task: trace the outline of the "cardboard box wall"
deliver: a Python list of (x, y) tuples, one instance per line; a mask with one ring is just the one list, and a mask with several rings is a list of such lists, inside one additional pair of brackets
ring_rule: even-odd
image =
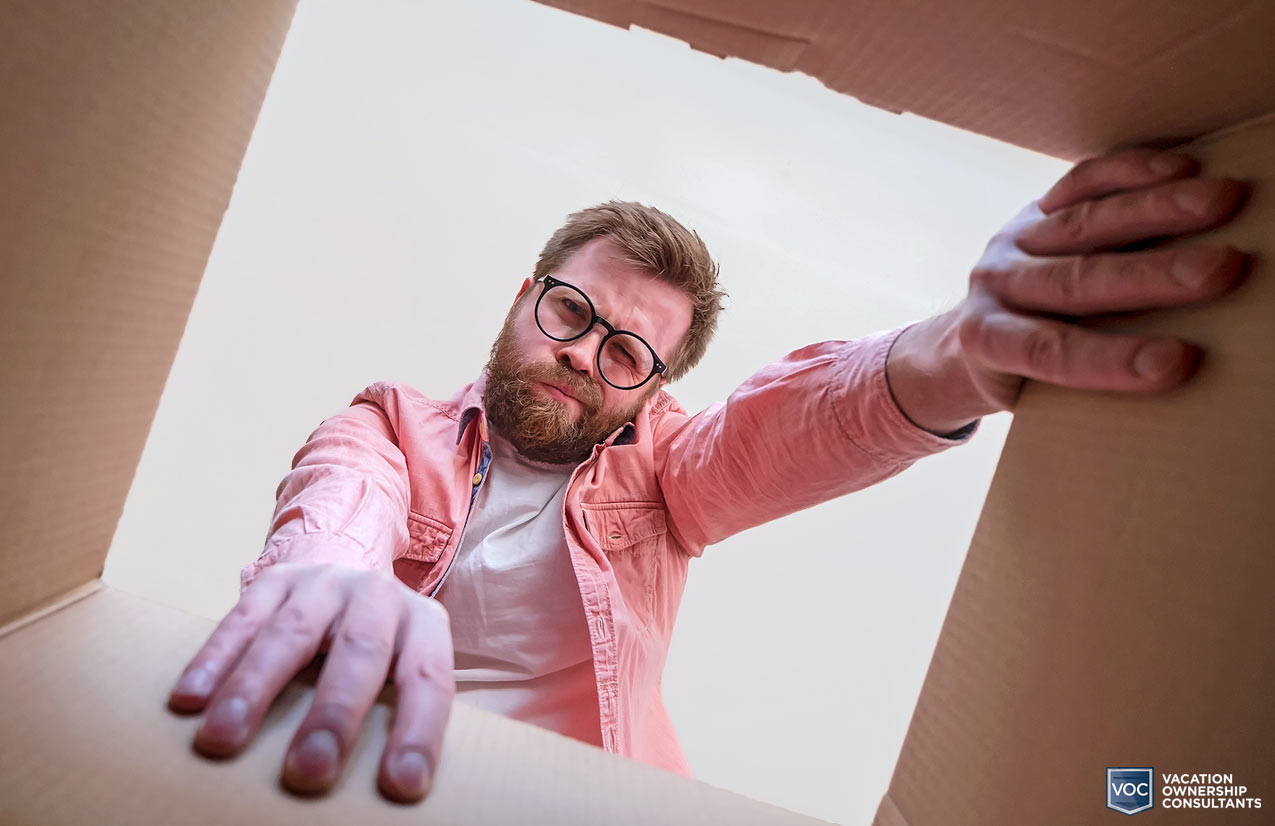
[[(0, 823), (365, 821), (531, 822), (813, 822), (799, 816), (608, 755), (550, 733), (456, 706), (436, 789), (420, 809), (389, 806), (372, 786), (389, 707), (378, 705), (337, 792), (319, 804), (285, 796), (273, 784), (285, 748), (309, 701), (304, 680), (292, 684), (247, 752), (234, 762), (208, 763), (188, 750), (198, 719), (166, 715), (163, 700), (178, 670), (211, 630), (211, 623), (103, 586), (97, 579), (291, 15), (292, 2), (4, 2), (0, 55), (0, 249), (4, 403), (0, 410), (6, 575), (0, 582)], [(1270, 545), (1272, 346), (1266, 327), (1274, 303), (1263, 263), (1237, 295), (1213, 306), (1127, 321), (1179, 332), (1209, 349), (1207, 366), (1190, 388), (1153, 401), (1028, 389), (1016, 417), (879, 822), (894, 824), (1071, 822), (1119, 816), (1102, 808), (1102, 767), (1120, 764), (1232, 771), (1259, 794), (1275, 775), (1273, 717), (1263, 689), (1275, 673), (1266, 635), (1275, 624)], [(712, 51), (813, 73), (839, 90), (1072, 159), (1123, 143), (1196, 136), (1275, 110), (1271, 57), (1275, 12), (1269, 4), (1117, 3), (982, 3), (578, 3), (566, 5), (622, 25), (633, 19)], [(1211, 171), (1269, 179), (1273, 131), (1268, 120), (1219, 134), (1200, 149)], [(1223, 234), (1245, 249), (1266, 248), (1275, 216), (1261, 191), (1243, 219)], [(1220, 823), (1258, 822), (1259, 813), (1203, 813)], [(1142, 815), (1149, 823), (1189, 814), (1158, 809)]]
[(1208, 3), (1135, 0), (1063, 2), (729, 2), (725, 0), (540, 0), (621, 26), (634, 24), (685, 40), (696, 49), (811, 74), (831, 88), (893, 111), (908, 111), (1063, 158), (1078, 159), (1132, 144), (1172, 145), (1208, 133), (1185, 147), (1211, 172), (1263, 184), (1239, 221), (1212, 236), (1261, 256), (1243, 289), (1211, 305), (1107, 322), (1105, 328), (1173, 333), (1204, 346), (1207, 360), (1191, 385), (1164, 396), (1142, 399), (1029, 384), (1018, 406), (890, 785), (876, 816), (878, 826), (1105, 823), (1125, 816), (1105, 808), (1106, 767), (1154, 767), (1162, 773), (1230, 773), (1265, 809), (1165, 809), (1158, 782), (1155, 808), (1138, 814), (1140, 823), (1269, 823), (1275, 800), (1275, 646), (1275, 415), (1275, 284), (1270, 283), (1275, 220), (1275, 25), (1275, 3)]
[(100, 0), (25, 0), (0, 4), (0, 334), (4, 338), (0, 435), (5, 564), (0, 593), (0, 824), (311, 824), (438, 823), (442, 824), (710, 822), (815, 824), (813, 820), (597, 750), (556, 734), (456, 704), (434, 790), (419, 807), (394, 806), (377, 796), (375, 780), (393, 697), (388, 690), (373, 711), (337, 790), (322, 801), (296, 799), (277, 788), (284, 752), (309, 705), (313, 673), (291, 684), (246, 752), (235, 761), (209, 762), (190, 750), (199, 716), (175, 716), (164, 708), (173, 680), (212, 630), (212, 622), (101, 585), (98, 577), (293, 12), (293, 0)]

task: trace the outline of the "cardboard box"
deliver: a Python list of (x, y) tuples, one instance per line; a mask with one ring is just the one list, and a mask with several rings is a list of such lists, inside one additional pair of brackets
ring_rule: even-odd
[[(4, 5), (0, 101), (0, 334), (4, 335), (2, 433), (7, 564), (0, 590), (0, 823), (304, 822), (591, 823), (815, 821), (595, 750), (554, 734), (456, 705), (436, 788), (420, 807), (394, 807), (377, 797), (373, 783), (390, 706), (377, 705), (338, 790), (318, 802), (287, 797), (274, 784), (285, 746), (309, 702), (305, 678), (292, 683), (247, 751), (233, 762), (210, 763), (189, 751), (197, 719), (163, 712), (167, 690), (212, 624), (102, 585), (98, 576), (292, 13), (293, 0), (54, 2), (15, 0)], [(1236, 294), (1211, 306), (1109, 322), (1174, 331), (1206, 346), (1210, 359), (1189, 388), (1152, 400), (1029, 389), (1022, 400), (878, 823), (1087, 823), (1109, 816), (1102, 797), (1107, 766), (1155, 766), (1162, 771), (1230, 772), (1256, 796), (1275, 794), (1275, 715), (1264, 695), (1275, 665), (1265, 634), (1275, 623), (1270, 406), (1275, 352), (1266, 328), (1274, 298), (1265, 261)], [(838, 90), (1071, 159), (1127, 143), (1212, 135), (1194, 146), (1209, 171), (1269, 180), (1275, 118), (1248, 120), (1275, 110), (1275, 6), (1160, 2), (754, 3), (580, 1), (560, 4), (621, 25), (634, 22), (686, 39), (699, 48), (811, 73)], [(1275, 211), (1261, 189), (1241, 220), (1219, 234), (1243, 248), (1268, 252)], [(1172, 811), (1158, 805), (1144, 821), (1260, 823), (1262, 811)]]
[(323, 800), (299, 800), (277, 787), (283, 754), (309, 704), (313, 673), (291, 683), (244, 754), (232, 761), (212, 762), (191, 751), (199, 717), (168, 713), (167, 695), (180, 670), (212, 631), (212, 622), (101, 585), (98, 577), (292, 15), (293, 0), (112, 0), (100, 2), (21, 0), (0, 6), (0, 213), (0, 335), (4, 335), (2, 433), (5, 572), (0, 584), (0, 824), (264, 824), (705, 822), (814, 824), (813, 820), (586, 746), (569, 738), (456, 704), (434, 790), (419, 807), (395, 806), (380, 798), (374, 786), (393, 698), (388, 690), (374, 709), (338, 788)]
[(695, 48), (813, 75), (830, 87), (894, 111), (907, 111), (1072, 160), (1131, 144), (1178, 145), (1203, 161), (1205, 172), (1252, 180), (1262, 185), (1238, 221), (1211, 235), (1261, 257), (1241, 290), (1208, 306), (1141, 314), (1099, 324), (1104, 328), (1168, 332), (1204, 346), (1207, 360), (1189, 386), (1149, 399), (1029, 385), (1021, 398), (890, 786), (876, 814), (879, 826), (1106, 823), (1123, 815), (1106, 807), (1107, 767), (1150, 767), (1156, 771), (1153, 808), (1138, 813), (1141, 823), (1269, 823), (1270, 812), (1251, 808), (1177, 808), (1170, 775), (1221, 774), (1226, 779), (1204, 785), (1248, 788), (1239, 798), (1275, 807), (1275, 651), (1268, 640), (1275, 618), (1275, 440), (1270, 408), (1275, 399), (1275, 284), (1270, 283), (1275, 212), (1275, 4), (1099, 1), (1010, 3), (997, 0), (903, 3), (546, 0), (618, 25), (635, 24), (686, 40)]

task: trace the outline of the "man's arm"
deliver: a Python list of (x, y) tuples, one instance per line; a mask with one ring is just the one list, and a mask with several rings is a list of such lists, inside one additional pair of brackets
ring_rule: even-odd
[[(902, 329), (849, 342), (825, 342), (807, 347), (756, 373), (722, 403), (695, 416), (665, 415), (655, 434), (658, 473), (674, 534), (692, 554), (739, 531), (885, 480), (925, 456), (966, 440), (982, 415), (1012, 408), (1026, 378), (1072, 387), (1155, 393), (1187, 379), (1193, 366), (1192, 346), (1172, 338), (1100, 334), (1056, 318), (1181, 304), (1217, 297), (1238, 283), (1248, 263), (1244, 255), (1226, 247), (1201, 246), (1119, 253), (1118, 248), (1214, 228), (1235, 215), (1245, 193), (1238, 181), (1196, 178), (1197, 163), (1181, 155), (1135, 149), (1080, 164), (994, 238), (971, 275), (969, 296), (954, 310)], [(1148, 344), (1149, 374), (1135, 372), (1146, 363), (1135, 356)]]
[(902, 328), (847, 341), (826, 341), (804, 347), (754, 373), (725, 400), (691, 417), (676, 409), (661, 416), (653, 435), (656, 469), (673, 534), (692, 555), (737, 532), (883, 481), (910, 466), (915, 460), (968, 440), (972, 427), (952, 438), (927, 431), (910, 422), (896, 404), (885, 376), (886, 359)]
[(265, 546), (259, 558), (241, 571), (241, 590), (246, 589), (265, 567), (280, 562), (316, 564), (333, 563), (371, 570), (390, 570), (394, 560), (408, 544), (407, 525), (409, 486), (406, 462), (387, 414), (363, 392), (351, 407), (324, 420), (293, 457), (292, 469), (277, 486), (277, 501)]
[(1170, 250), (1118, 251), (1151, 240), (1199, 233), (1227, 222), (1242, 205), (1246, 190), (1237, 180), (1198, 178), (1198, 163), (1183, 155), (1140, 149), (1088, 160), (1071, 169), (1043, 198), (1029, 206), (994, 238), (971, 274), (969, 295), (956, 309), (913, 326), (900, 337), (887, 362), (887, 377), (899, 405), (911, 420), (931, 432), (948, 432), (989, 413), (1012, 409), (1026, 378), (1073, 388), (1145, 393), (1164, 391), (1188, 379), (1201, 356), (1193, 345), (1172, 337), (1115, 335), (1091, 331), (1057, 318), (1171, 306), (1213, 299), (1237, 285), (1248, 267), (1247, 256), (1221, 244), (1181, 246)]
[(242, 572), (241, 597), (190, 661), (170, 693), (169, 707), (179, 712), (206, 712), (193, 740), (194, 748), (207, 756), (226, 757), (242, 752), (266, 723), (267, 711), (294, 675), (320, 653), (327, 652), (310, 707), (289, 745), (280, 778), (286, 788), (303, 795), (325, 792), (334, 785), (348, 763), (368, 713), (389, 676), (396, 685), (397, 706), (376, 779), (382, 795), (398, 802), (416, 802), (428, 791), (437, 766), (454, 693), (453, 654), (448, 614), (441, 604), (414, 591), (395, 577), (391, 562), (408, 543), (409, 484), (406, 464), (389, 417), (396, 408), (372, 385), (347, 410), (325, 420), (295, 455), (293, 466), (277, 489), (277, 505), (264, 552)]

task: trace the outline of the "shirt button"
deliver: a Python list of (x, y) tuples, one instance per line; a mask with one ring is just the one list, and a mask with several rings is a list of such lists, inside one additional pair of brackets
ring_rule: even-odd
[(476, 473), (472, 478), (472, 484), (475, 486), (479, 485), (482, 481), (483, 477), (482, 473)]

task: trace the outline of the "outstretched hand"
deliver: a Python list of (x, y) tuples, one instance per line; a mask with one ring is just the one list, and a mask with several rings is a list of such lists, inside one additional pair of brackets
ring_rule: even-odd
[(1028, 206), (993, 238), (970, 276), (969, 295), (955, 310), (909, 328), (896, 342), (887, 364), (887, 375), (899, 406), (917, 425), (937, 433), (948, 433), (987, 413), (1012, 409), (1026, 378), (1073, 388), (1143, 393), (1165, 391), (1191, 377), (1201, 353), (1193, 344), (1170, 336), (1112, 334), (1088, 330), (1067, 318), (1164, 307), (1212, 300), (1236, 287), (1249, 267), (1248, 256), (1226, 245), (1208, 242), (1165, 249), (1138, 249), (1146, 243), (1199, 233), (1224, 224), (1240, 211), (1246, 195), (1246, 185), (1233, 179), (1198, 177), (1198, 162), (1184, 155), (1138, 148), (1088, 160), (1072, 168), (1045, 196)]
[(397, 685), (397, 708), (378, 772), (378, 788), (387, 799), (413, 803), (427, 794), (437, 767), (454, 694), (453, 651), (448, 614), (441, 604), (408, 588), (391, 573), (338, 566), (279, 563), (268, 567), (247, 589), (184, 670), (169, 697), (170, 708), (182, 712), (206, 712), (192, 744), (198, 752), (215, 758), (238, 755), (261, 729), (268, 708), (290, 680), (320, 652), (328, 652), (307, 715), (300, 725), (284, 761), (281, 782), (298, 795), (329, 792), (345, 767), (368, 713), (388, 678)]

